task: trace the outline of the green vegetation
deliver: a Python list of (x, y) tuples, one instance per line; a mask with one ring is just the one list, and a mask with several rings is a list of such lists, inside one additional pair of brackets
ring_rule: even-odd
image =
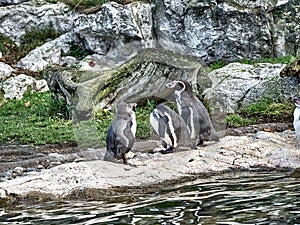
[[(63, 103), (59, 103), (50, 91), (45, 93), (29, 93), (24, 96), (22, 100), (10, 100), (0, 108), (0, 143), (7, 143), (14, 142), (38, 145), (47, 144), (56, 144), (60, 143), (77, 142), (80, 147), (101, 146), (105, 146), (105, 140), (107, 131), (114, 117), (114, 113), (107, 110), (100, 110), (94, 113), (95, 119), (81, 122), (74, 124), (72, 120), (67, 119), (67, 108)], [(155, 100), (150, 100), (144, 105), (136, 108), (136, 114), (138, 127), (136, 137), (142, 139), (150, 137), (149, 115), (155, 106)]]
[(16, 48), (16, 46), (13, 41), (9, 39), (10, 38), (4, 36), (0, 34), (0, 52), (4, 55), (8, 54), (12, 54), (11, 50)]
[[(114, 117), (114, 113), (107, 110), (100, 110), (94, 113), (94, 119), (74, 124), (72, 120), (67, 119), (67, 108), (63, 103), (59, 103), (50, 92), (42, 93), (26, 94), (22, 100), (8, 100), (0, 109), (0, 143), (8, 143), (13, 142), (39, 145), (44, 144), (73, 143), (77, 142), (80, 147), (101, 146), (105, 146), (105, 140), (107, 131)], [(266, 122), (286, 122), (292, 118), (294, 107), (292, 103), (277, 103), (269, 99), (264, 99), (246, 107), (236, 114), (228, 115), (226, 118), (227, 127), (237, 127)], [(137, 129), (136, 138), (143, 139), (150, 137), (151, 126), (149, 122), (149, 116), (152, 110), (159, 104), (153, 100), (147, 100), (145, 104), (141, 105), (136, 108)], [(169, 106), (174, 109), (174, 105), (170, 103)]]
[(0, 142), (6, 143), (15, 141), (21, 143), (31, 143), (37, 145), (51, 143), (75, 142), (72, 126), (72, 121), (64, 119), (64, 106), (57, 104), (50, 92), (45, 93), (33, 94), (26, 94), (22, 100), (11, 100), (2, 106), (0, 112)]
[(137, 127), (138, 127), (137, 130), (136, 136), (141, 139), (144, 139), (149, 137), (150, 135), (151, 126), (149, 120), (150, 112), (151, 114), (152, 110), (156, 107), (156, 102), (153, 100), (147, 100), (147, 102), (145, 106), (143, 106), (137, 107), (135, 111), (136, 111)]
[[(263, 58), (259, 60), (246, 59), (238, 60), (237, 62), (244, 64), (248, 64), (252, 65), (258, 63), (269, 63), (274, 64), (278, 63), (283, 64), (289, 64), (295, 61), (296, 59), (296, 57), (292, 55), (287, 55), (289, 56), (283, 56), (272, 58)], [(208, 68), (206, 68), (206, 71), (207, 73), (217, 69), (219, 69), (225, 66), (231, 62), (226, 62), (218, 60), (214, 63), (210, 64)]]
[(240, 113), (229, 115), (226, 118), (226, 123), (228, 127), (238, 127), (245, 126), (253, 124), (271, 122), (281, 122), (292, 121), (292, 117), (294, 109), (294, 104), (289, 102), (275, 102), (271, 99), (266, 98), (259, 101), (246, 107), (247, 108), (240, 109)]
[(32, 50), (41, 45), (47, 41), (54, 39), (58, 37), (59, 37), (60, 33), (54, 30), (54, 28), (46, 27), (44, 28), (37, 28), (30, 30), (26, 31), (26, 32), (21, 41), (20, 46), (18, 46), (12, 41), (7, 37), (3, 36), (0, 36), (0, 50), (3, 54), (3, 60), (8, 64), (14, 64), (19, 60), (24, 57)]
[(225, 121), (227, 125), (227, 127), (236, 127), (234, 128), (238, 127), (247, 126), (255, 123), (255, 119), (251, 118), (246, 118), (238, 114), (234, 114), (226, 116), (226, 121)]

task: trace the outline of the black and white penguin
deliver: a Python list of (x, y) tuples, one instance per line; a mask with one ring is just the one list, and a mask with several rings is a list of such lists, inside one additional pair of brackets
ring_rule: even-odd
[(195, 144), (192, 141), (190, 137), (189, 132), (185, 123), (181, 117), (177, 113), (167, 106), (163, 104), (159, 104), (157, 108), (152, 111), (150, 115), (150, 123), (151, 125), (159, 136), (162, 142), (162, 146), (166, 149), (161, 151), (161, 153), (165, 154), (173, 152), (177, 147), (181, 146), (185, 147), (196, 148)]
[(207, 110), (200, 100), (196, 96), (193, 92), (191, 85), (188, 81), (179, 79), (166, 84), (166, 88), (170, 88), (175, 90), (175, 98), (179, 114), (183, 119), (185, 121), (190, 133), (192, 140), (195, 140), (197, 145), (201, 145), (205, 141), (218, 141), (219, 138), (214, 128)]
[(293, 124), (298, 143), (300, 144), (300, 99), (298, 99), (294, 100), (294, 102), (296, 107), (293, 114), (294, 117)]
[(136, 116), (134, 111), (135, 103), (130, 103), (120, 102), (117, 107), (117, 112), (114, 119), (111, 124), (108, 130), (106, 138), (106, 148), (107, 150), (103, 160), (110, 161), (114, 161), (122, 159), (124, 164), (127, 164), (127, 160), (125, 154), (129, 152), (132, 148), (135, 142), (135, 137), (137, 126), (136, 120)]

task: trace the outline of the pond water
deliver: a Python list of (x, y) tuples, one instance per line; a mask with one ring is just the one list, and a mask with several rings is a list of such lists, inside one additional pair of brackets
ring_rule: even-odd
[(134, 224), (138, 225), (147, 224), (235, 224), (269, 224), (273, 225), (290, 224), (300, 224), (300, 178), (293, 178), (281, 173), (261, 173), (240, 173), (218, 176), (205, 179), (201, 179), (175, 187), (171, 189), (149, 194), (139, 195), (132, 201), (125, 200), (117, 202), (93, 201), (78, 201), (58, 203), (54, 202), (49, 202), (41, 204), (28, 206), (21, 205), (11, 209), (0, 209), (0, 224), (82, 224), (86, 225), (97, 224)]

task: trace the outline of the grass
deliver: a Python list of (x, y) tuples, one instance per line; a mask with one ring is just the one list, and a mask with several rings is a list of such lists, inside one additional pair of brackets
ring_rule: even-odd
[[(114, 117), (114, 113), (107, 110), (100, 110), (94, 113), (94, 119), (84, 121), (74, 124), (72, 120), (67, 119), (67, 107), (62, 103), (58, 103), (55, 97), (49, 92), (43, 93), (28, 93), (20, 100), (9, 100), (0, 107), (0, 143), (9, 143), (13, 142), (23, 144), (41, 145), (46, 144), (76, 143), (81, 147), (86, 147), (105, 146), (106, 133)], [(141, 140), (150, 136), (150, 129), (149, 116), (155, 105), (154, 100), (149, 100), (147, 103), (136, 108), (137, 125), (138, 125), (136, 137)]]
[(46, 144), (53, 144), (58, 143), (73, 142), (75, 141), (72, 127), (72, 121), (64, 119), (62, 106), (57, 105), (50, 92), (34, 94), (26, 94), (22, 100), (10, 100), (0, 108), (0, 142), (3, 143), (15, 142), (20, 143), (29, 143), (37, 145)]
[[(67, 118), (66, 106), (62, 103), (58, 103), (50, 92), (40, 93), (26, 94), (22, 100), (9, 100), (0, 107), (0, 143), (7, 143), (14, 142), (24, 144), (42, 145), (47, 144), (76, 143), (81, 147), (86, 147), (105, 146), (106, 133), (114, 117), (114, 112), (106, 110), (100, 110), (94, 113), (94, 119), (89, 120), (74, 124), (73, 121)], [(226, 116), (226, 121), (227, 127), (238, 127), (265, 122), (286, 122), (292, 118), (294, 107), (292, 103), (284, 103), (274, 102), (270, 99), (264, 99), (243, 109), (238, 113)], [(137, 130), (136, 135), (137, 139), (144, 139), (150, 137), (151, 127), (149, 120), (149, 115), (158, 103), (153, 100), (147, 100), (145, 104), (140, 105), (136, 108)], [(168, 104), (173, 109), (174, 105)]]
[(248, 106), (244, 108), (240, 109), (240, 112), (235, 114), (227, 115), (226, 120), (227, 127), (238, 127), (261, 123), (278, 122), (282, 122), (286, 123), (288, 121), (292, 121), (293, 113), (295, 107), (293, 103), (287, 102), (275, 102), (271, 99), (266, 98), (257, 102)]
[[(245, 59), (235, 61), (243, 64), (247, 64), (252, 65), (258, 63), (265, 63), (278, 64), (276, 63), (283, 64), (290, 64), (296, 60), (296, 57), (293, 55), (287, 55), (289, 56), (284, 56), (269, 58), (263, 58), (259, 60)], [(219, 69), (230, 63), (228, 62), (226, 62), (219, 60), (217, 62), (210, 64), (208, 68), (206, 68), (206, 72), (208, 73), (214, 70)]]

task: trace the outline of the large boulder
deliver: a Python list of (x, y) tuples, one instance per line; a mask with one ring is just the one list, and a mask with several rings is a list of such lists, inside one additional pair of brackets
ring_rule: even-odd
[(60, 70), (52, 67), (45, 72), (50, 87), (53, 91), (62, 93), (69, 103), (75, 106), (76, 112), (87, 112), (83, 114), (87, 114), (96, 108), (110, 108), (110, 106), (122, 101), (142, 103), (149, 99), (153, 98), (162, 100), (166, 100), (172, 97), (170, 90), (165, 88), (165, 84), (171, 80), (180, 78), (188, 80), (192, 83), (195, 91), (199, 90), (202, 91), (211, 85), (210, 79), (205, 74), (199, 59), (192, 57), (179, 54), (174, 52), (156, 49), (145, 49), (136, 56), (126, 63), (117, 68), (111, 70), (103, 71)]
[(6, 78), (10, 76), (10, 74), (15, 70), (12, 67), (2, 62), (0, 62), (0, 81), (5, 80)]
[[(33, 71), (40, 71), (49, 65), (65, 65), (67, 57), (62, 55), (69, 53), (70, 49), (70, 43), (77, 41), (76, 36), (71, 32), (62, 35), (58, 38), (54, 40), (46, 42), (46, 43), (34, 49), (17, 63), (17, 68), (27, 69)], [(72, 64), (68, 66), (75, 66), (76, 59), (71, 60)]]
[(37, 80), (34, 78), (30, 76), (28, 76), (24, 74), (20, 74), (20, 75), (13, 77), (11, 77), (4, 81), (1, 85), (1, 89), (2, 89), (4, 93), (4, 97), (8, 99), (22, 99), (25, 92), (44, 92), (49, 90), (48, 87), (46, 80), (42, 79), (43, 80)]
[(300, 86), (297, 79), (294, 77), (289, 77), (281, 78), (280, 73), (286, 65), (285, 64), (281, 64), (259, 63), (252, 65), (237, 63), (231, 63), (224, 67), (213, 71), (209, 73), (209, 76), (213, 82), (212, 87), (205, 91), (205, 97), (209, 99), (211, 104), (215, 110), (224, 112), (225, 114), (234, 113), (247, 106), (259, 100), (266, 99), (272, 99), (276, 102), (287, 101), (299, 96), (300, 90)]

